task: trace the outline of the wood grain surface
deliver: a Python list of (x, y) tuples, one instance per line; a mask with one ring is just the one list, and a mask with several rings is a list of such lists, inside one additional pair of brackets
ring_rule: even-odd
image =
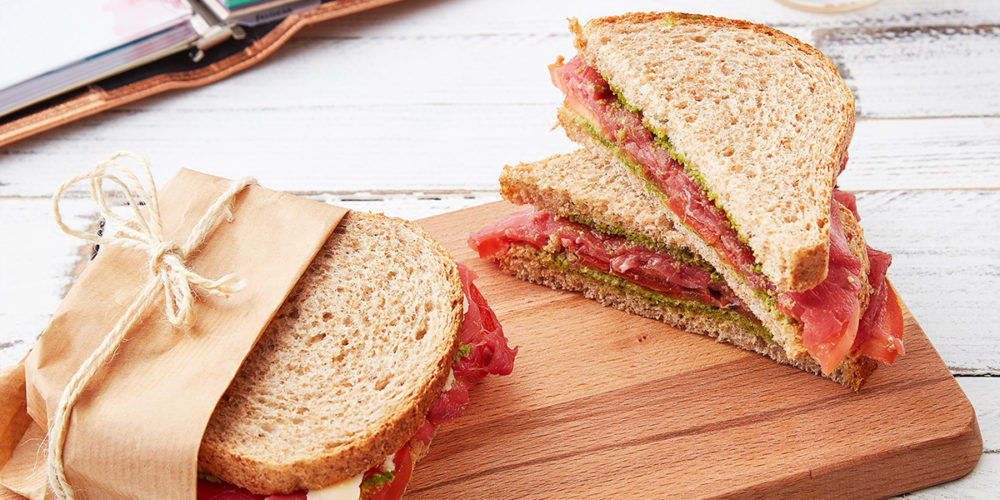
[(904, 338), (908, 352), (892, 366), (878, 369), (858, 394), (829, 381), (711, 339), (675, 330), (661, 323), (602, 306), (579, 295), (530, 284), (501, 273), (493, 263), (479, 258), (465, 245), (468, 232), (516, 209), (506, 202), (497, 202), (420, 220), (420, 224), (480, 276), (476, 283), (496, 312), (510, 341), (520, 349), (511, 377), (490, 377), (472, 392), (470, 409), (459, 419), (441, 429), (427, 458), (419, 464), (409, 490), (411, 498), (460, 498), (472, 491), (480, 498), (607, 498), (628, 495), (638, 498), (722, 496), (771, 496), (820, 498), (881, 497), (901, 493), (960, 477), (975, 467), (983, 448), (974, 409), (912, 316), (906, 310)]

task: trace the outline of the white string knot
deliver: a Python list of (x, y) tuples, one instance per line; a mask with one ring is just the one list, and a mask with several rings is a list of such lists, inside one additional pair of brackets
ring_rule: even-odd
[(150, 265), (150, 272), (155, 275), (159, 274), (160, 268), (163, 264), (163, 258), (165, 254), (170, 253), (173, 260), (180, 260), (177, 254), (179, 247), (171, 242), (160, 242), (151, 254)]
[(184, 257), (179, 254), (179, 247), (171, 242), (161, 242), (151, 249), (149, 265), (150, 274), (154, 276), (163, 286), (167, 316), (170, 322), (176, 326), (191, 324), (188, 315), (189, 309), (183, 306), (191, 303), (193, 299), (193, 294), (190, 287), (190, 282), (178, 277), (183, 273), (184, 263)]
[[(164, 239), (155, 184), (147, 161), (135, 154), (120, 151), (85, 172), (73, 177), (62, 184), (53, 197), (53, 209), (56, 221), (64, 232), (98, 245), (119, 246), (145, 252), (149, 255), (148, 267), (150, 278), (143, 289), (99, 346), (80, 367), (67, 384), (49, 426), (48, 459), (48, 474), (50, 486), (58, 498), (74, 499), (73, 490), (64, 474), (63, 453), (71, 412), (87, 383), (102, 365), (109, 360), (128, 332), (156, 301), (157, 290), (162, 292), (166, 317), (175, 327), (188, 326), (194, 323), (193, 306), (199, 293), (227, 296), (246, 287), (244, 282), (237, 274), (229, 274), (216, 279), (209, 279), (186, 268), (186, 260), (205, 240), (221, 220), (233, 221), (233, 215), (227, 206), (238, 193), (256, 181), (249, 177), (235, 181), (216, 200), (193, 228), (183, 246)], [(116, 234), (93, 234), (69, 228), (62, 219), (58, 203), (69, 186), (82, 181), (89, 181), (91, 196), (108, 225), (115, 223)], [(103, 185), (105, 181), (116, 184), (133, 213), (131, 217), (124, 217), (114, 213), (108, 206)], [(132, 159), (143, 168), (149, 191), (130, 169), (116, 161), (124, 157)]]

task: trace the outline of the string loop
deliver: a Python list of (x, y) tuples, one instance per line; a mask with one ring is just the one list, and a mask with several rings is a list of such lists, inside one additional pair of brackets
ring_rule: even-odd
[[(186, 259), (195, 252), (221, 221), (233, 219), (228, 205), (239, 192), (257, 182), (251, 178), (236, 180), (215, 200), (191, 231), (186, 241), (180, 246), (164, 239), (156, 188), (148, 162), (137, 154), (120, 151), (90, 169), (67, 180), (58, 189), (53, 197), (53, 210), (56, 222), (65, 233), (98, 245), (118, 246), (148, 253), (150, 277), (145, 286), (95, 351), (84, 361), (65, 387), (49, 427), (48, 446), (48, 475), (50, 487), (58, 498), (73, 499), (75, 494), (65, 475), (63, 452), (72, 410), (87, 384), (101, 366), (110, 359), (128, 332), (156, 302), (157, 295), (163, 295), (166, 318), (176, 327), (190, 326), (194, 321), (192, 309), (197, 297), (196, 293), (227, 296), (246, 287), (244, 281), (237, 274), (229, 274), (216, 279), (206, 278), (186, 268)], [(90, 194), (107, 223), (115, 226), (115, 232), (107, 231), (100, 235), (74, 229), (64, 223), (59, 205), (63, 195), (70, 187), (79, 182), (88, 182)], [(110, 210), (104, 185), (107, 181), (123, 195), (132, 213), (131, 217), (122, 216)], [(146, 180), (145, 184), (126, 166), (119, 162), (120, 158), (128, 158), (139, 164)]]

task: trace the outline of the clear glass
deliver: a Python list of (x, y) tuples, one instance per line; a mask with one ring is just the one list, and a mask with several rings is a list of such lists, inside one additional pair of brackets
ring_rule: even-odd
[(797, 9), (811, 12), (830, 13), (835, 13), (851, 11), (861, 9), (873, 5), (880, 0), (776, 0), (782, 4)]

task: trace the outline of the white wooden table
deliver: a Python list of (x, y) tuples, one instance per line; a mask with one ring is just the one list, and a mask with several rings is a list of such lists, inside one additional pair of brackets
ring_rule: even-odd
[[(59, 232), (51, 219), (50, 196), (64, 179), (121, 149), (135, 151), (151, 160), (161, 185), (182, 165), (226, 177), (253, 175), (265, 186), (355, 208), (378, 211), (413, 219), (497, 200), (497, 176), (503, 164), (538, 159), (575, 148), (560, 130), (551, 130), (561, 95), (551, 84), (545, 66), (559, 55), (574, 54), (565, 20), (640, 10), (676, 10), (743, 18), (777, 27), (819, 48), (834, 61), (857, 97), (858, 121), (841, 187), (856, 192), (869, 243), (894, 255), (890, 278), (976, 408), (986, 451), (976, 469), (965, 478), (913, 494), (919, 498), (997, 497), (1000, 488), (1000, 256), (1000, 1), (884, 0), (871, 8), (846, 14), (813, 14), (791, 10), (771, 0), (720, 2), (668, 1), (409, 0), (318, 26), (301, 33), (266, 62), (215, 85), (144, 100), (0, 149), (0, 363), (13, 364), (27, 351), (63, 295), (82, 260), (79, 242)], [(83, 191), (74, 191), (63, 207), (77, 227), (95, 223), (91, 203)]]

